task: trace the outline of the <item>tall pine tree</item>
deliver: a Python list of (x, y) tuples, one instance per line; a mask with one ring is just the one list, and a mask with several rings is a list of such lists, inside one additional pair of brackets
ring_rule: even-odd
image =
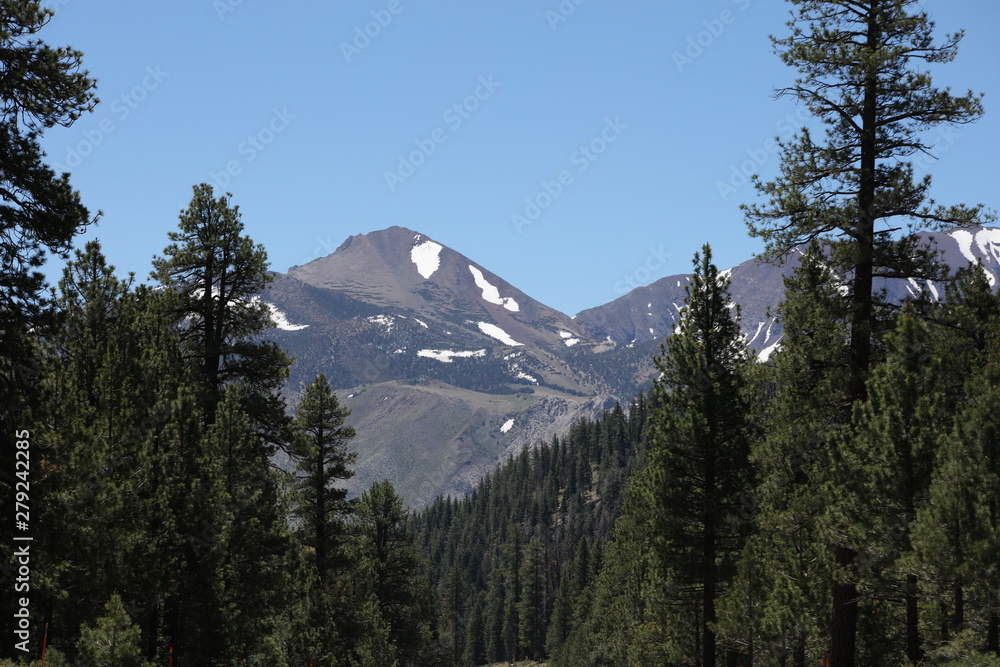
[(695, 269), (676, 333), (667, 340), (656, 363), (662, 375), (656, 389), (661, 404), (654, 415), (649, 463), (640, 481), (646, 499), (647, 523), (653, 543), (653, 551), (667, 590), (662, 593), (666, 606), (699, 619), (693, 640), (675, 649), (674, 657), (709, 667), (715, 666), (719, 651), (716, 642), (716, 601), (733, 575), (735, 559), (747, 537), (752, 517), (747, 511), (752, 479), (748, 462), (751, 438), (750, 407), (745, 378), (750, 361), (739, 327), (739, 314), (728, 293), (728, 279), (713, 265), (708, 245), (694, 259)]
[[(916, 10), (917, 0), (790, 0), (793, 6), (790, 37), (772, 40), (783, 61), (801, 72), (794, 85), (776, 91), (804, 105), (824, 126), (826, 136), (817, 142), (808, 128), (781, 146), (780, 175), (771, 182), (754, 181), (768, 203), (744, 207), (752, 234), (765, 238), (769, 257), (783, 256), (798, 244), (823, 236), (833, 241), (832, 262), (848, 276), (849, 310), (848, 402), (864, 401), (877, 327), (876, 277), (937, 277), (929, 249), (916, 247), (912, 236), (899, 238), (896, 233), (908, 224), (957, 225), (984, 220), (980, 207), (939, 207), (929, 198), (930, 176), (915, 181), (911, 155), (933, 149), (924, 132), (938, 125), (968, 123), (982, 115), (981, 99), (970, 92), (960, 97), (933, 86), (929, 73), (920, 69), (924, 64), (949, 62), (955, 57), (961, 33), (949, 36), (938, 46), (932, 36), (933, 24), (925, 12)], [(844, 667), (855, 664), (857, 617), (857, 589), (842, 576), (833, 585), (831, 648), (834, 667)], [(857, 554), (842, 544), (832, 546), (840, 569), (849, 570)]]

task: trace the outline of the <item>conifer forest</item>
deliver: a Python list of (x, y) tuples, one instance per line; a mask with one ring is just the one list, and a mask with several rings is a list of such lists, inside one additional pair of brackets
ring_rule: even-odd
[[(932, 21), (915, 0), (789, 0), (790, 23), (775, 27), (774, 50), (789, 72), (775, 92), (806, 107), (817, 123), (781, 143), (777, 176), (757, 179), (742, 216), (768, 262), (799, 256), (775, 315), (784, 329), (780, 347), (765, 360), (749, 352), (729, 286), (707, 243), (696, 252), (679, 324), (655, 355), (656, 379), (610, 409), (503, 461), (464, 496), (445, 496), (414, 510), (388, 480), (354, 495), (343, 486), (358, 465), (349, 411), (321, 373), (289, 401), (283, 389), (295, 360), (269, 336), (270, 312), (260, 297), (272, 281), (266, 249), (249, 237), (234, 197), (198, 183), (147, 276), (119, 273), (99, 242), (73, 243), (99, 216), (84, 207), (68, 173), (54, 173), (38, 141), (53, 125), (69, 126), (96, 105), (95, 82), (80, 52), (43, 41), (51, 11), (35, 0), (0, 3), (0, 507), (8, 530), (0, 542), (0, 605), (4, 626), (0, 665), (82, 666), (220, 665), (416, 667), (509, 664), (736, 667), (1000, 666), (1000, 295), (981, 266), (949, 267), (913, 234), (988, 225), (995, 216), (981, 205), (933, 201), (930, 175), (918, 176), (911, 165), (933, 128), (974, 123), (984, 112), (982, 95), (937, 87), (925, 69), (955, 58), (962, 34), (934, 39)], [(892, 278), (947, 285), (940, 296), (924, 289), (899, 303), (880, 287)], [(48, 281), (40, 268), (57, 257), (66, 260), (59, 281)]]

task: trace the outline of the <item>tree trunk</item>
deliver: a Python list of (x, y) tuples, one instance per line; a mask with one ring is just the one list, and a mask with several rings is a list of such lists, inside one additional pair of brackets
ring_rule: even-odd
[(987, 635), (987, 652), (995, 655), (1000, 656), (1000, 611), (997, 607), (997, 601), (995, 598), (992, 602), (988, 620)]
[(919, 614), (917, 584), (917, 575), (909, 574), (906, 579), (906, 620), (907, 642), (907, 656), (912, 664), (919, 664), (923, 658), (919, 628)]
[[(833, 611), (831, 625), (831, 666), (836, 667), (853, 667), (855, 663), (857, 619), (858, 615), (857, 592), (855, 583), (835, 582), (833, 590)], [(839, 568), (846, 569), (852, 565), (857, 553), (848, 547), (836, 547), (835, 552), (835, 560)]]
[(954, 618), (953, 629), (956, 634), (961, 632), (964, 628), (965, 623), (964, 616), (964, 589), (961, 577), (957, 577), (954, 586)]
[[(878, 72), (870, 70), (865, 73), (863, 106), (860, 139), (861, 148), (858, 190), (858, 220), (852, 236), (856, 247), (852, 296), (849, 381), (847, 401), (850, 406), (867, 399), (866, 384), (871, 358), (873, 323), (874, 215), (876, 184), (876, 168), (878, 89)], [(856, 585), (849, 583), (834, 583), (831, 630), (832, 664), (836, 667), (853, 667), (855, 659), (858, 609)], [(876, 54), (881, 40), (876, 11), (877, 0), (871, 0), (868, 8), (867, 45), (869, 53)], [(851, 548), (841, 545), (835, 548), (835, 560), (838, 568), (846, 568), (854, 562), (856, 554)]]
[(704, 580), (702, 607), (703, 613), (702, 623), (703, 627), (702, 660), (704, 667), (716, 667), (716, 635), (711, 626), (715, 621), (715, 602), (717, 583), (716, 558), (716, 510), (715, 495), (717, 491), (715, 481), (715, 462), (711, 451), (706, 456), (705, 494), (702, 565)]

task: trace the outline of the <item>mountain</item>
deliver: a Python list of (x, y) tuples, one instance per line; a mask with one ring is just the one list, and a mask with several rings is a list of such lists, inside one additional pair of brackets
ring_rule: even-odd
[(391, 479), (410, 503), (419, 505), (442, 493), (465, 494), (488, 469), (510, 454), (559, 433), (581, 416), (595, 415), (615, 402), (610, 389), (598, 376), (577, 370), (571, 360), (582, 351), (590, 355), (612, 347), (591, 338), (572, 318), (538, 302), (481, 265), (423, 235), (398, 226), (376, 232), (350, 237), (332, 254), (277, 275), (266, 298), (280, 324), (272, 336), (296, 358), (286, 392), (292, 401), (315, 374), (324, 373), (349, 409), (358, 435), (352, 443), (359, 453), (357, 474), (350, 484), (355, 492), (384, 477)]
[[(665, 277), (649, 285), (637, 288), (612, 302), (580, 312), (574, 319), (593, 337), (612, 341), (618, 345), (642, 344), (668, 336), (676, 325), (690, 274)], [(776, 349), (781, 337), (781, 326), (771, 313), (783, 297), (783, 278), (798, 266), (803, 249), (796, 249), (780, 264), (767, 263), (757, 259), (751, 259), (725, 271), (731, 281), (730, 290), (734, 303), (740, 306), (743, 333), (750, 347), (763, 359)], [(953, 268), (978, 262), (985, 268), (991, 284), (995, 285), (1000, 272), (1000, 228), (978, 227), (942, 233), (921, 232), (917, 234), (923, 243), (937, 249), (942, 262)], [(926, 288), (935, 299), (944, 294), (944, 286), (929, 280), (924, 285), (913, 279), (909, 281), (887, 280), (875, 284), (876, 289), (885, 289), (890, 298), (898, 302)]]
[[(355, 493), (384, 478), (390, 479), (410, 505), (422, 506), (440, 494), (464, 494), (501, 459), (564, 432), (580, 417), (595, 417), (619, 400), (626, 403), (657, 374), (652, 362), (664, 337), (673, 333), (690, 275), (668, 276), (572, 318), (540, 303), (476, 262), (424, 235), (400, 226), (348, 238), (334, 253), (277, 275), (265, 297), (277, 326), (272, 336), (296, 358), (286, 391), (293, 404), (304, 386), (323, 372), (352, 414), (349, 422), (359, 432), (352, 445), (360, 453), (351, 489)], [(780, 345), (781, 328), (771, 312), (783, 297), (782, 277), (797, 265), (801, 250), (795, 250), (782, 265), (749, 260), (728, 270), (734, 305), (740, 304), (745, 338), (762, 359)], [(939, 249), (942, 259), (954, 268), (974, 261), (982, 264), (993, 282), (1000, 273), (1000, 228), (976, 228), (921, 236)], [(944, 293), (942, 285), (895, 281), (882, 285), (897, 301), (926, 287), (936, 297)]]

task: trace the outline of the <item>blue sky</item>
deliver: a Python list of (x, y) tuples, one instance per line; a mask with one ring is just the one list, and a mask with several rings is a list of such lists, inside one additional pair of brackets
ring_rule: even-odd
[[(51, 163), (67, 168), (90, 211), (103, 210), (102, 220), (78, 240), (99, 237), (112, 264), (145, 280), (152, 256), (162, 252), (195, 183), (208, 182), (232, 194), (251, 238), (267, 247), (272, 268), (280, 271), (330, 253), (348, 236), (396, 225), (409, 227), (458, 250), (535, 298), (568, 314), (612, 300), (632, 287), (690, 269), (691, 255), (709, 241), (719, 267), (729, 267), (762, 250), (761, 241), (748, 237), (739, 204), (757, 199), (740, 170), (774, 174), (778, 157), (767, 150), (770, 140), (804, 124), (792, 101), (772, 99), (772, 89), (792, 82), (796, 74), (772, 53), (768, 35), (785, 35), (790, 3), (773, 0), (615, 0), (538, 0), (523, 2), (392, 0), (264, 2), (260, 0), (168, 0), (125, 1), (46, 0), (57, 15), (40, 35), (49, 45), (71, 45), (85, 53), (85, 67), (98, 79), (101, 106), (69, 128), (50, 129), (43, 142)], [(1000, 4), (978, 0), (927, 0), (939, 34), (967, 29), (958, 59), (934, 69), (937, 85), (986, 93), (986, 114), (979, 123), (936, 135), (935, 198), (941, 203), (981, 203), (1000, 210), (1000, 39)]]

